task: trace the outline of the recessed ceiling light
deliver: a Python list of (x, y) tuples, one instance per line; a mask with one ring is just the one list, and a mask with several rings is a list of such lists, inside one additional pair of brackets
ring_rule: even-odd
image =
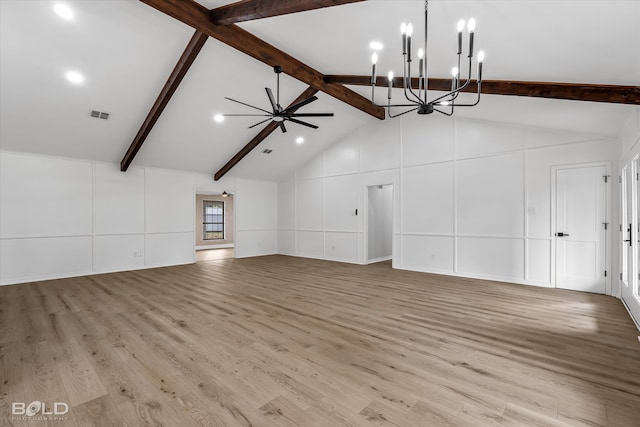
[(374, 50), (375, 51), (379, 51), (383, 49), (383, 44), (377, 41), (371, 41), (369, 45), (370, 49)]
[(59, 3), (54, 6), (54, 11), (60, 16), (65, 19), (70, 20), (73, 18), (73, 12), (68, 6)]
[(81, 74), (75, 71), (70, 71), (66, 73), (66, 77), (70, 82), (75, 84), (79, 84), (84, 82), (84, 76)]
[(296, 143), (298, 144), (302, 144), (304, 142), (304, 138), (303, 137), (299, 137), (296, 139)]
[(218, 114), (214, 115), (214, 121), (218, 123), (220, 123), (224, 121), (224, 116), (221, 114)]

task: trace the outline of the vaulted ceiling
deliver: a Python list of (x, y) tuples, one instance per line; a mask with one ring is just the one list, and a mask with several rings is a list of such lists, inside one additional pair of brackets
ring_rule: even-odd
[[(120, 163), (193, 34), (195, 29), (137, 0), (60, 1), (73, 9), (74, 19), (64, 20), (53, 12), (54, 0), (0, 0), (0, 149), (31, 152)], [(455, 25), (460, 18), (477, 18), (477, 46), (487, 52), (485, 79), (640, 86), (640, 25), (640, 1), (473, 1), (431, 0), (429, 63), (431, 77), (446, 77), (452, 64), (456, 40)], [(263, 87), (276, 87), (271, 67), (215, 39), (208, 38), (131, 164), (215, 173), (260, 132), (261, 127), (247, 130), (253, 118), (229, 118), (223, 123), (214, 123), (213, 114), (249, 112), (243, 107), (224, 100), (225, 95), (265, 108), (269, 107)], [(369, 0), (344, 5), (237, 23), (238, 26), (326, 75), (367, 75), (370, 71), (370, 40), (383, 42), (379, 70), (401, 70), (399, 22), (410, 21), (421, 28), (423, 1)], [(305, 108), (305, 112), (332, 111), (336, 117), (313, 119), (318, 131), (290, 124), (288, 133), (274, 132), (228, 173), (232, 176), (277, 180), (360, 125), (378, 119), (319, 91), (320, 100)], [(486, 95), (478, 107), (458, 112), (459, 116), (616, 136), (632, 105), (494, 95)], [(281, 87), (282, 103), (287, 105), (310, 86), (283, 74)], [(68, 70), (77, 70), (85, 76), (85, 82), (75, 86), (64, 79)], [(233, 2), (203, 0), (198, 3), (210, 10)], [(109, 120), (89, 118), (89, 110), (109, 111)], [(367, 98), (369, 87), (347, 86)], [(304, 145), (294, 142), (299, 135), (305, 138)], [(274, 150), (268, 155), (260, 153), (265, 147)]]

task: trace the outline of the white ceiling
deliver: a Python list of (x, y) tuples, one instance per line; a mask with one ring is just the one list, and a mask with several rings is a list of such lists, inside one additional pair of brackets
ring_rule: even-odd
[[(191, 36), (194, 30), (136, 0), (61, 1), (74, 9), (74, 19), (66, 22), (53, 12), (54, 0), (0, 0), (0, 149), (23, 151), (119, 163)], [(484, 78), (606, 84), (640, 85), (640, 1), (528, 1), (432, 0), (429, 51), (430, 75), (445, 78), (454, 58), (456, 21), (473, 16), (478, 20), (476, 46), (487, 51)], [(260, 128), (248, 129), (254, 118), (229, 118), (220, 125), (211, 120), (215, 113), (250, 113), (249, 109), (222, 99), (226, 96), (265, 108), (269, 106), (264, 87), (275, 88), (275, 77), (271, 68), (210, 38), (136, 157), (133, 164), (214, 173), (256, 134)], [(374, 38), (385, 45), (378, 68), (384, 72), (393, 67), (399, 73), (399, 23), (411, 20), (421, 32), (423, 1), (371, 0), (359, 3), (243, 23), (242, 27), (325, 74), (369, 74), (369, 43)], [(308, 120), (321, 127), (316, 131), (288, 123), (288, 134), (275, 132), (229, 173), (233, 176), (277, 180), (368, 120), (377, 120), (320, 92), (320, 100), (305, 108), (304, 112), (335, 112), (335, 117)], [(458, 111), (461, 116), (616, 136), (632, 107), (622, 105), (486, 95), (478, 107)], [(282, 104), (289, 104), (307, 85), (283, 75), (281, 85)], [(65, 73), (72, 68), (87, 77), (82, 85), (67, 83)], [(109, 121), (88, 118), (91, 109), (111, 112)], [(231, 2), (202, 0), (209, 9)], [(352, 88), (368, 98), (369, 88)], [(307, 139), (301, 146), (294, 142), (298, 135)], [(274, 150), (269, 156), (260, 152), (266, 147)]]

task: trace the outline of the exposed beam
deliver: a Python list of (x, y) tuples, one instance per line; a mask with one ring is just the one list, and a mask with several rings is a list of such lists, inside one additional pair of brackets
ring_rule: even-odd
[(217, 25), (227, 25), (235, 23), (264, 18), (306, 11), (328, 7), (363, 1), (366, 0), (281, 0), (277, 1), (267, 0), (244, 0), (210, 10), (210, 21)]
[[(239, 162), (256, 147), (274, 131), (279, 128), (279, 123), (272, 121), (262, 130), (219, 170), (214, 174), (214, 180), (218, 180), (221, 178)], [(286, 108), (288, 108), (313, 96), (319, 91), (315, 88), (309, 87)], [(297, 109), (291, 110), (296, 111)]]
[[(484, 80), (482, 84), (482, 94), (536, 97), (583, 101), (640, 105), (640, 86), (629, 86), (540, 82), (489, 80)], [(370, 86), (370, 77), (354, 75), (326, 75), (325, 82), (330, 83), (361, 86)], [(428, 90), (448, 91), (451, 87), (451, 79), (445, 79), (429, 78)], [(388, 87), (388, 81), (386, 77), (377, 77), (376, 86)], [(477, 83), (473, 80), (470, 85), (466, 88), (465, 92), (477, 92)], [(394, 88), (402, 88), (402, 78), (394, 79)], [(417, 78), (412, 78), (413, 87), (418, 87)]]
[(139, 0), (144, 3), (238, 50), (272, 67), (280, 64), (285, 73), (320, 91), (325, 93), (381, 120), (385, 117), (384, 109), (374, 105), (367, 99), (342, 85), (326, 83), (322, 74), (318, 71), (235, 25), (215, 25), (209, 19), (209, 10), (193, 0)]
[(121, 171), (126, 171), (145, 141), (150, 132), (191, 66), (209, 37), (208, 35), (196, 30), (175, 67), (169, 77), (138, 132), (121, 162)]

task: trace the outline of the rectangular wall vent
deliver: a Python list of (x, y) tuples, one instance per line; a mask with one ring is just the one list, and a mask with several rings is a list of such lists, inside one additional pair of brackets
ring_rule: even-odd
[(98, 111), (96, 110), (91, 110), (90, 113), (90, 117), (95, 118), (103, 119), (106, 120), (109, 118), (110, 114), (110, 113)]

